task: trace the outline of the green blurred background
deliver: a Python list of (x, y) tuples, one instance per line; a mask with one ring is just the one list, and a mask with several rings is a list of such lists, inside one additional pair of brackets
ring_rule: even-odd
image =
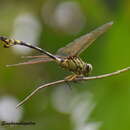
[[(64, 85), (50, 87), (41, 91), (19, 109), (15, 110), (15, 105), (36, 88), (40, 85), (53, 81), (63, 79), (69, 73), (61, 69), (54, 63), (50, 63), (30, 65), (8, 68), (4, 66), (7, 64), (14, 64), (22, 61), (26, 61), (26, 59), (22, 59), (21, 56), (32, 55), (36, 55), (40, 54), (35, 51), (19, 47), (15, 48), (5, 49), (0, 44), (0, 120), (11, 121), (17, 122), (22, 121), (26, 122), (31, 121), (36, 122), (36, 125), (24, 126), (4, 127), (0, 126), (0, 130), (12, 129), (49, 130), (130, 130), (130, 78), (130, 71), (117, 76), (99, 80), (89, 81), (71, 85), (72, 89), (69, 88)], [(62, 47), (76, 38), (107, 22), (113, 20), (114, 24), (111, 29), (102, 36), (96, 40), (94, 44), (81, 55), (84, 60), (90, 62), (94, 68), (92, 75), (98, 75), (115, 71), (124, 67), (130, 66), (129, 64), (130, 48), (130, 0), (40, 0), (34, 1), (28, 0), (0, 0), (0, 35), (12, 37), (21, 40), (32, 43), (32, 44), (37, 43), (38, 46), (47, 50), (53, 53), (59, 48)]]

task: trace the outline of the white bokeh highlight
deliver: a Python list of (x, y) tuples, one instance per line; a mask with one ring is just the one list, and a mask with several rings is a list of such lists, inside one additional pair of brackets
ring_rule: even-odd
[[(15, 21), (14, 22), (13, 30), (11, 38), (12, 36), (14, 39), (21, 40), (25, 42), (27, 42), (34, 45), (37, 45), (37, 41), (40, 35), (41, 31), (41, 25), (35, 16), (31, 15), (33, 14), (25, 13), (27, 14), (22, 14), (16, 17)], [(31, 50), (32, 52), (32, 49), (26, 47), (18, 46), (14, 46), (13, 48), (14, 52), (21, 54), (26, 54), (30, 53)]]
[(60, 30), (69, 34), (74, 34), (80, 32), (85, 27), (86, 23), (86, 18), (83, 12), (80, 7), (78, 2), (74, 1), (68, 1), (60, 2), (56, 4), (55, 2), (47, 1), (44, 5), (42, 11), (43, 21), (44, 19), (45, 23), (58, 30)]
[(84, 17), (82, 10), (81, 12), (81, 8), (80, 8), (78, 3), (76, 2), (71, 2), (73, 1), (69, 2), (70, 1), (66, 2), (63, 2), (57, 6), (57, 7), (54, 13), (54, 19), (56, 26), (60, 28), (66, 32), (74, 34), (72, 33), (75, 33), (80, 32), (83, 28), (85, 24), (85, 15)]
[(55, 88), (55, 90), (52, 95), (52, 103), (54, 108), (58, 111), (65, 114), (70, 114), (70, 119), (74, 127), (74, 130), (99, 130), (99, 129), (101, 126), (101, 122), (88, 122), (89, 119), (92, 112), (96, 105), (93, 99), (93, 95), (89, 92), (77, 92), (73, 90), (75, 89), (70, 90), (70, 89), (64, 86), (59, 87)]
[(70, 105), (71, 101), (70, 103), (71, 100), (69, 99), (72, 99), (73, 93), (67, 85), (67, 87), (65, 86), (60, 86), (62, 87), (57, 87), (52, 95), (52, 101), (54, 108), (58, 110), (60, 112), (65, 113), (69, 113), (70, 111)]
[(17, 106), (18, 102), (14, 97), (10, 96), (2, 96), (4, 97), (0, 97), (0, 120), (8, 122), (14, 121), (12, 122), (17, 122), (21, 120), (23, 113), (22, 108), (16, 109), (16, 104)]

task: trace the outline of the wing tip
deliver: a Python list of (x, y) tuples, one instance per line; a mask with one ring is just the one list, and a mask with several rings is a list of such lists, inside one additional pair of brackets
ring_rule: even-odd
[(13, 64), (9, 65), (4, 65), (7, 67), (14, 67), (20, 65), (18, 64)]
[(7, 67), (14, 67), (23, 65), (27, 65), (27, 63), (25, 62), (21, 63), (13, 64), (4, 65)]

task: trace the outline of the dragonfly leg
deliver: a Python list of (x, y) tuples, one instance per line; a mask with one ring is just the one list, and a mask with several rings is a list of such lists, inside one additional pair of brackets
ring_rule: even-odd
[(71, 81), (72, 81), (79, 77), (79, 75), (73, 74), (71, 75), (70, 75), (66, 77), (65, 76), (65, 81), (68, 81), (66, 82)]

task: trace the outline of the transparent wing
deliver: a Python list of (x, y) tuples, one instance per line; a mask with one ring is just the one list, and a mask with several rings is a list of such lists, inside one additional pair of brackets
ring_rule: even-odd
[(58, 50), (57, 53), (58, 55), (69, 56), (74, 56), (78, 55), (87, 48), (101, 35), (105, 32), (112, 26), (113, 22), (109, 22), (97, 28), (91, 32), (82, 36), (79, 38), (70, 43), (64, 47)]
[(35, 64), (40, 63), (44, 63), (53, 61), (53, 59), (51, 58), (44, 58), (46, 59), (42, 58), (37, 58), (35, 59), (34, 59), (24, 62), (16, 64), (6, 65), (8, 67), (16, 66), (25, 65)]
[[(22, 56), (21, 58), (29, 59), (34, 58), (38, 58), (47, 59), (51, 59), (49, 56), (45, 55), (37, 55), (33, 56)], [(59, 58), (64, 58), (64, 56), (57, 55), (53, 55)]]
[(33, 56), (22, 56), (22, 58), (42, 58), (46, 59), (51, 58), (49, 56), (45, 55), (37, 55)]

